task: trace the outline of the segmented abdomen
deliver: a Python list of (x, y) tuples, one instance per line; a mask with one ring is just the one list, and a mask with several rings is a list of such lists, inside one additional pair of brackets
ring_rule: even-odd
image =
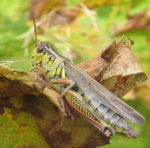
[[(86, 90), (86, 92), (82, 92), (78, 86), (73, 87), (75, 88), (71, 88), (77, 91), (82, 96), (86, 102), (98, 116), (100, 120), (101, 119), (102, 120), (116, 132), (121, 133), (128, 133), (132, 131), (132, 129), (130, 125), (126, 122), (126, 120), (119, 116), (119, 115), (108, 108), (102, 103), (100, 99), (96, 98), (98, 97), (91, 94), (90, 92), (90, 90)], [(90, 93), (90, 94), (89, 96), (89, 92)]]

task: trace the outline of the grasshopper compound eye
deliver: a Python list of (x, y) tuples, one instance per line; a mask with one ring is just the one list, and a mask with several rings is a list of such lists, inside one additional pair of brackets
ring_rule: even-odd
[(37, 53), (45, 53), (47, 51), (45, 45), (45, 43), (44, 42), (40, 42), (38, 46), (36, 47), (37, 49), (36, 48)]
[(37, 53), (41, 53), (45, 50), (44, 49), (43, 47), (39, 45), (37, 48)]

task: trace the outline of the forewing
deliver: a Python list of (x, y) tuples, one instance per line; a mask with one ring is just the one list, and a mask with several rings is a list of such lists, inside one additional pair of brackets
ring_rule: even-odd
[(65, 64), (65, 68), (66, 72), (69, 77), (69, 79), (73, 79), (80, 88), (84, 91), (86, 91), (86, 88), (90, 88), (90, 92), (89, 93), (95, 94), (102, 103), (107, 107), (125, 119), (126, 119), (132, 123), (134, 124), (138, 124), (139, 125), (144, 123), (145, 119), (143, 116), (134, 109), (121, 100), (115, 95), (99, 83), (91, 77), (86, 73), (79, 68), (74, 64), (70, 62), (66, 62)]

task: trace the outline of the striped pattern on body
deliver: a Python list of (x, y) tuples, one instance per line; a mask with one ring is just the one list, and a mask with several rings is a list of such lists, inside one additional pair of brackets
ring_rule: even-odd
[[(77, 95), (69, 90), (65, 96), (66, 100), (68, 101), (70, 105), (84, 116), (93, 121), (97, 124), (101, 124), (100, 121), (101, 120), (102, 120), (106, 123), (104, 128), (104, 126), (103, 125), (103, 129), (104, 131), (105, 127), (108, 127), (112, 128), (112, 132), (125, 133), (131, 132), (132, 128), (131, 127), (126, 121), (126, 120), (121, 117), (109, 109), (98, 100), (98, 102), (96, 101), (97, 99), (93, 97), (91, 98), (87, 97), (89, 96), (85, 94), (87, 93), (82, 91), (78, 86), (74, 86), (72, 89), (80, 95), (77, 97), (74, 97)], [(64, 64), (65, 63), (61, 63), (54, 71), (50, 71), (48, 69), (46, 72), (47, 79), (50, 81), (55, 78), (68, 78), (67, 74), (65, 73)], [(61, 93), (65, 88), (69, 84), (52, 84), (55, 89), (59, 92)], [(85, 108), (85, 101), (91, 108), (95, 113), (94, 116), (86, 106)], [(78, 97), (79, 97), (85, 100), (79, 100)], [(89, 91), (88, 89), (87, 91)], [(96, 114), (96, 118), (95, 116)]]

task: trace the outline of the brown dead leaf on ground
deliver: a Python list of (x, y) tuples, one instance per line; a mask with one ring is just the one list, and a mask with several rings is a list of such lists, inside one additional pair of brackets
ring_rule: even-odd
[[(1, 116), (8, 111), (11, 116), (11, 121), (15, 122), (20, 128), (21, 130), (24, 126), (28, 126), (32, 125), (27, 122), (19, 123), (23, 121), (23, 120), (19, 118), (22, 113), (25, 116), (27, 113), (27, 118), (31, 116), (34, 121), (32, 121), (37, 127), (35, 133), (41, 138), (42, 136), (42, 141), (41, 145), (49, 145), (49, 147), (71, 147), (75, 146), (80, 148), (102, 146), (109, 143), (109, 138), (105, 136), (89, 123), (81, 118), (72, 108), (71, 111), (76, 120), (72, 121), (70, 116), (65, 117), (61, 115), (67, 113), (60, 106), (58, 100), (58, 93), (52, 89), (45, 79), (38, 74), (34, 73), (13, 70), (6, 66), (1, 64), (0, 67), (0, 103)], [(79, 66), (91, 76), (97, 80), (110, 90), (115, 94), (120, 97), (127, 93), (131, 88), (137, 84), (142, 82), (148, 79), (147, 74), (141, 69), (140, 65), (136, 60), (131, 51), (131, 47), (133, 43), (133, 41), (129, 39), (129, 47), (126, 43), (124, 37), (117, 42), (113, 41), (110, 45), (106, 47), (100, 55), (86, 62), (82, 62)], [(49, 136), (49, 131), (55, 128), (55, 125), (60, 122), (61, 128), (57, 129), (57, 131), (53, 133)], [(25, 128), (24, 131), (20, 132), (22, 134), (28, 132)]]

